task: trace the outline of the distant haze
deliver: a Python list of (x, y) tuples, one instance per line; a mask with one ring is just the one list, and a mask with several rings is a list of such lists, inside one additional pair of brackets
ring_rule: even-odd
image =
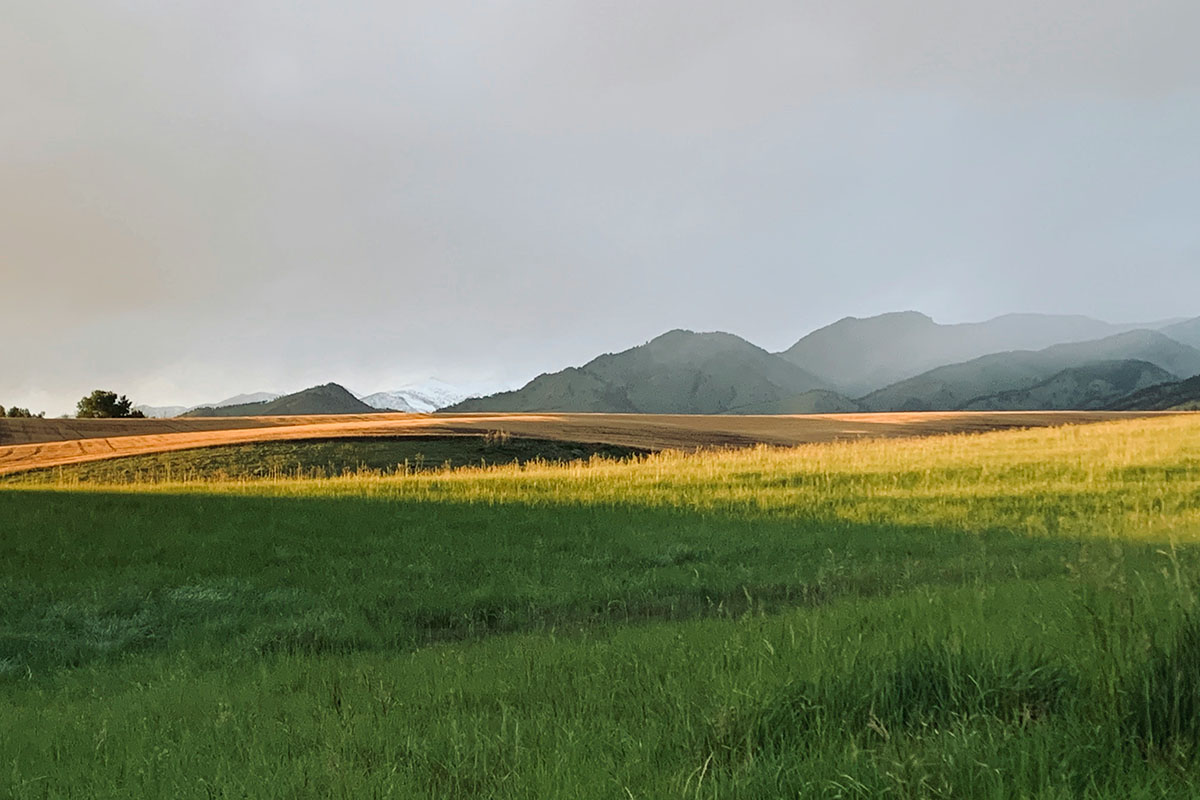
[(332, 380), (371, 393), (434, 377), (471, 390), (514, 387), (538, 374), (638, 344), (672, 328), (731, 331), (775, 352), (839, 317), (915, 308), (945, 323), (979, 320), (1014, 311), (1083, 314), (1119, 323), (1200, 314), (1200, 59), (1194, 54), (1200, 7), (1194, 0), (1026, 0), (981, 4), (951, 0), (727, 3), (181, 2), (12, 2), (0, 29), (0, 402), (61, 414), (91, 388), (109, 388), (151, 405), (184, 404), (258, 390), (287, 392)]

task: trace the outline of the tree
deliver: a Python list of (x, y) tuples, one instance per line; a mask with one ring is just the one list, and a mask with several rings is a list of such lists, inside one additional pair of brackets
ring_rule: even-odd
[(145, 415), (140, 411), (131, 409), (132, 401), (122, 394), (119, 398), (115, 392), (97, 389), (89, 395), (82, 398), (77, 404), (77, 418), (141, 418)]
[(27, 408), (23, 408), (14, 406), (9, 408), (6, 413), (3, 407), (0, 405), (0, 417), (17, 418), (44, 418), (45, 411), (35, 415)]

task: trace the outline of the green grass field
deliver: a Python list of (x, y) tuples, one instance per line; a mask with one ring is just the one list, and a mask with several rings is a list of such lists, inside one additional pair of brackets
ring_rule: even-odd
[(102, 483), (65, 476), (63, 486), (7, 484), (0, 489), (0, 797), (869, 798), (1195, 798), (1200, 791), (1200, 619), (1193, 582), (1200, 559), (1200, 416), (1184, 416), (1059, 429), (580, 462), (336, 477), (203, 480)]

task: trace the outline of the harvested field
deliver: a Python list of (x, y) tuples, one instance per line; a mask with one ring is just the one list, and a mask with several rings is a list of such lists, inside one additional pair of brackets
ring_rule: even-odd
[(50, 419), (30, 418), (0, 419), (0, 445), (4, 446), (84, 439), (155, 435), (229, 429), (270, 427), (282, 424), (295, 424), (295, 418), (244, 417), (240, 418), (148, 419)]
[[(309, 422), (323, 420), (361, 421), (373, 419), (373, 414), (326, 416), (234, 416), (226, 417), (204, 416), (182, 418), (135, 420), (84, 420), (0, 419), (0, 446), (41, 444), (45, 441), (68, 441), (76, 439), (108, 439), (116, 437), (152, 437), (166, 433), (195, 433), (205, 431), (228, 431), (233, 428), (269, 428), (284, 425), (305, 425)], [(407, 416), (391, 413), (390, 417)]]
[(784, 446), (852, 438), (891, 438), (1023, 428), (1047, 427), (1150, 416), (1143, 412), (915, 412), (870, 414), (734, 416), (601, 414), (390, 414), (136, 420), (0, 420), (0, 474), (114, 458), (221, 445), (331, 438), (478, 435), (500, 430), (515, 436), (612, 445), (652, 450), (750, 446), (759, 443)]

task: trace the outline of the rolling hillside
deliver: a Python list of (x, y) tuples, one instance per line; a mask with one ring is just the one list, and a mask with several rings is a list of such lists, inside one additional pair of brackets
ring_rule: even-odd
[(146, 418), (161, 419), (176, 417), (186, 412), (190, 409), (185, 406), (159, 406), (137, 405), (132, 407), (134, 411), (140, 411)]
[(1172, 374), (1149, 362), (1133, 360), (1100, 362), (1066, 369), (1028, 389), (1007, 391), (973, 400), (966, 405), (966, 410), (1030, 410), (1099, 409), (1106, 408), (1118, 399), (1142, 389), (1173, 380)]
[(1153, 331), (1136, 330), (1094, 341), (1057, 345), (1038, 351), (1019, 351), (993, 354), (962, 363), (941, 367), (869, 394), (860, 401), (870, 411), (960, 410), (975, 400), (1008, 392), (1018, 392), (1032, 388), (1065, 370), (1099, 362), (1136, 360), (1147, 362), (1177, 377), (1200, 374), (1200, 351)]
[(1200, 410), (1200, 374), (1187, 380), (1164, 383), (1146, 388), (1121, 398), (1107, 406), (1114, 410)]
[(978, 323), (941, 325), (926, 315), (913, 311), (884, 314), (864, 319), (849, 317), (810, 333), (780, 355), (792, 363), (826, 379), (843, 394), (857, 397), (944, 365), (962, 362), (985, 355), (1016, 350), (1037, 350), (1057, 344), (1093, 340), (1123, 332), (1132, 326), (1117, 325), (1080, 316), (1013, 314)]
[(268, 401), (215, 407), (200, 407), (181, 416), (190, 417), (265, 416), (321, 414), (359, 414), (376, 412), (374, 408), (359, 400), (346, 389), (335, 383), (313, 387)]
[(185, 450), (293, 441), (376, 440), (407, 438), (446, 439), (485, 437), (499, 432), (510, 437), (587, 444), (603, 444), (647, 450), (745, 447), (761, 444), (783, 446), (859, 438), (914, 437), (1089, 423), (1141, 416), (1143, 412), (1059, 411), (1023, 413), (958, 412), (939, 414), (813, 414), (802, 416), (760, 415), (514, 414), (386, 414), (200, 418), (165, 420), (135, 419), (81, 420), (20, 419), (0, 421), (0, 474)]
[(265, 392), (256, 392), (247, 394), (241, 394), (215, 402), (189, 406), (154, 406), (142, 405), (134, 406), (134, 410), (140, 410), (147, 418), (170, 418), (183, 415), (187, 412), (199, 408), (222, 408), (230, 406), (255, 404), (272, 401), (280, 397), (279, 393)]
[(1200, 349), (1200, 317), (1172, 324), (1162, 329), (1164, 334), (1184, 344)]
[(580, 367), (540, 376), (518, 390), (465, 401), (444, 410), (463, 412), (490, 411), (541, 411), (710, 414), (736, 412), (782, 402), (811, 390), (828, 388), (824, 380), (736, 336), (725, 333), (697, 333), (675, 329), (647, 343), (619, 353), (603, 355)]
[(739, 408), (736, 413), (753, 414), (845, 414), (861, 412), (865, 410), (860, 402), (833, 391), (817, 389), (780, 400)]

